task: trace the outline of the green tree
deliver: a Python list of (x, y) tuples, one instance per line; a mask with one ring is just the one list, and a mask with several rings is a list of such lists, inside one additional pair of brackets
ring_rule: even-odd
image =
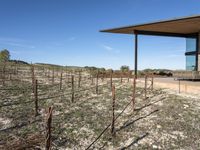
[(5, 62), (10, 60), (10, 52), (6, 49), (2, 49), (4, 50), (0, 51), (0, 62)]
[(120, 70), (123, 72), (128, 72), (130, 70), (129, 67), (129, 66), (124, 65), (120, 67)]

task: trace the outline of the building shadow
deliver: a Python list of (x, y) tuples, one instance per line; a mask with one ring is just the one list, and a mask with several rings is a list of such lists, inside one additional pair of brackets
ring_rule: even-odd
[(139, 141), (143, 139), (149, 135), (149, 133), (147, 133), (143, 134), (143, 135), (138, 137), (132, 142), (127, 146), (120, 149), (121, 150), (125, 150), (129, 148), (133, 145), (139, 142)]
[(145, 108), (150, 106), (156, 103), (164, 100), (166, 98), (164, 97), (158, 100), (145, 105), (139, 108), (135, 108), (134, 111), (138, 112)]
[(157, 108), (156, 110), (155, 110), (144, 116), (138, 118), (129, 122), (125, 122), (124, 125), (115, 130), (117, 132), (126, 128), (138, 121), (142, 119), (144, 119), (153, 114), (159, 111)]

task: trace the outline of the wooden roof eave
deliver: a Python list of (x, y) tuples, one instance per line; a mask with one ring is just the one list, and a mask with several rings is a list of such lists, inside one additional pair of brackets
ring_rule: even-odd
[(109, 29), (99, 31), (101, 32), (117, 33), (126, 34), (136, 34), (134, 33), (145, 35), (165, 36), (180, 37), (196, 37), (197, 35), (200, 31), (200, 16), (191, 16), (193, 17), (188, 17), (176, 19), (161, 21), (143, 24), (128, 26), (116, 28)]

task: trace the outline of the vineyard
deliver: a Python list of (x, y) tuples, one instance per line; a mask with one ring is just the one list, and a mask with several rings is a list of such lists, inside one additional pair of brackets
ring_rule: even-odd
[(0, 77), (1, 81), (0, 90), (0, 149), (83, 149), (175, 149), (179, 148), (188, 149), (198, 149), (200, 145), (200, 118), (198, 114), (200, 113), (200, 107), (198, 99), (183, 97), (176, 95), (166, 93), (163, 89), (154, 88), (153, 84), (154, 78), (152, 75), (146, 75), (144, 83), (137, 80), (130, 73), (120, 76), (112, 73), (102, 74), (99, 71), (93, 72), (87, 70), (47, 67), (36, 65), (5, 64), (1, 66), (1, 72)]

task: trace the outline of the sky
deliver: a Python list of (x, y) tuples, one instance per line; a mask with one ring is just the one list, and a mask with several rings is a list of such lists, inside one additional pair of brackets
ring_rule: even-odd
[[(132, 70), (134, 67), (134, 35), (102, 33), (98, 30), (122, 26), (131, 25), (179, 17), (194, 15), (200, 15), (200, 0), (0, 0), (0, 16), (1, 20), (0, 27), (0, 50), (5, 48), (9, 50), (11, 54), (11, 59), (16, 59), (34, 63), (38, 62), (72, 66), (91, 66), (118, 69), (123, 65), (128, 65)], [(184, 38), (175, 38), (152, 36), (139, 36), (139, 40), (138, 51), (139, 51), (138, 64), (138, 69), (153, 68), (180, 69), (185, 69), (185, 58), (184, 53), (186, 45)]]

